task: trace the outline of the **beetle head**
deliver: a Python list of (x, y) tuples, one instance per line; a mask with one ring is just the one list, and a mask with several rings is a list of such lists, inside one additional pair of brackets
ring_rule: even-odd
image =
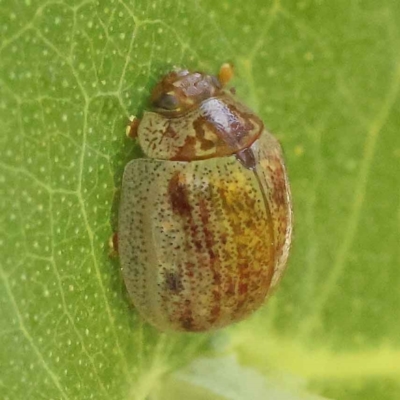
[(157, 84), (152, 93), (151, 100), (153, 107), (159, 112), (166, 115), (180, 115), (208, 98), (218, 95), (222, 89), (222, 85), (216, 77), (198, 72), (191, 72), (187, 70), (177, 70), (169, 73)]

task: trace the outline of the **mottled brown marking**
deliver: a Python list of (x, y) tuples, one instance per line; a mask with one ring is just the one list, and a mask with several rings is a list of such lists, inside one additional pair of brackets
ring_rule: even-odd
[(172, 208), (172, 211), (176, 214), (183, 216), (187, 216), (191, 214), (192, 210), (192, 207), (190, 203), (186, 184), (185, 183), (184, 176), (178, 172), (175, 172), (169, 182), (168, 189), (168, 194)]
[[(203, 129), (203, 125), (204, 124), (200, 123), (196, 129), (196, 121), (202, 122), (200, 121), (199, 117), (193, 124), (196, 134), (196, 140), (200, 145), (200, 149), (204, 151), (208, 151), (214, 148), (215, 149), (217, 144), (216, 141), (216, 137), (214, 137), (214, 140), (206, 139), (205, 136), (205, 130)], [(209, 126), (210, 130), (213, 128)]]
[(195, 322), (192, 311), (192, 304), (191, 300), (186, 298), (185, 300), (181, 301), (179, 305), (180, 309), (181, 310), (178, 310), (179, 315), (177, 316), (177, 320), (180, 325), (186, 330), (189, 331), (193, 331), (195, 328)]
[(190, 316), (186, 316), (186, 315), (180, 317), (179, 321), (183, 329), (189, 332), (194, 331), (195, 331), (195, 327), (193, 318), (190, 314)]
[(218, 134), (218, 130), (214, 123), (208, 120), (202, 115), (193, 121), (193, 127), (195, 131), (196, 135), (196, 142), (199, 142), (202, 148), (203, 143), (210, 141), (205, 139), (206, 132), (212, 132), (214, 139), (213, 145), (216, 149), (224, 145), (224, 143), (221, 139)]
[(189, 278), (192, 278), (194, 275), (194, 268), (197, 266), (192, 262), (186, 262), (185, 265), (186, 269), (186, 273)]
[(192, 136), (186, 136), (184, 144), (180, 147), (179, 147), (175, 154), (176, 155), (171, 156), (170, 159), (172, 161), (192, 161), (190, 160), (196, 159), (196, 138)]
[[(223, 155), (232, 154), (240, 149), (248, 147), (258, 138), (262, 131), (263, 127), (262, 121), (252, 114), (241, 111), (233, 105), (225, 103), (223, 109), (224, 117), (223, 121), (228, 121), (227, 125), (223, 125), (218, 118), (218, 114), (213, 113), (209, 115), (205, 114), (204, 117), (208, 127), (214, 133), (221, 143), (218, 147), (217, 153), (221, 156)], [(254, 135), (249, 135), (254, 130), (258, 132)], [(222, 98), (220, 101), (223, 102)]]
[[(179, 173), (174, 173), (168, 185), (168, 193), (173, 212), (182, 218), (182, 222), (181, 228), (185, 233), (185, 245), (187, 254), (190, 255), (193, 262), (186, 262), (182, 268), (185, 272), (185, 277), (189, 280), (188, 287), (196, 287), (195, 279), (197, 275), (195, 269), (207, 262), (204, 256), (204, 250), (207, 245), (202, 239), (200, 234), (202, 227), (195, 222), (193, 214), (197, 203), (197, 192), (187, 183), (184, 175)], [(189, 290), (189, 298), (180, 299), (175, 309), (175, 320), (184, 330), (193, 331), (200, 329), (196, 324), (196, 317), (193, 313), (192, 298), (190, 298), (190, 288)]]
[[(232, 99), (228, 99), (226, 94), (222, 94), (217, 98), (213, 99), (214, 103), (220, 105), (221, 109), (216, 109), (211, 105), (205, 102), (200, 104), (198, 115), (191, 116), (192, 122), (193, 132), (185, 137), (183, 145), (175, 146), (169, 159), (176, 161), (188, 161), (209, 159), (209, 158), (226, 156), (237, 153), (239, 151), (250, 147), (259, 137), (263, 129), (263, 123), (258, 117), (250, 112), (246, 112), (232, 104)], [(171, 118), (169, 126), (174, 122)]]
[[(235, 280), (236, 282), (234, 298), (235, 302), (233, 314), (237, 320), (255, 308), (254, 302), (260, 304), (268, 291), (273, 273), (274, 258), (273, 233), (271, 226), (272, 222), (269, 217), (267, 220), (254, 218), (254, 213), (256, 210), (256, 202), (254, 196), (249, 192), (242, 190), (238, 187), (236, 201), (228, 201), (229, 192), (224, 186), (219, 189), (219, 196), (223, 204), (223, 207), (229, 215), (228, 220), (230, 221), (236, 251), (241, 260), (237, 260), (237, 266)], [(232, 282), (228, 287), (228, 293), (233, 290)], [(248, 246), (251, 241), (253, 243), (251, 247)], [(264, 206), (268, 207), (268, 203)], [(250, 265), (250, 260), (253, 260)]]
[(187, 70), (181, 70), (171, 72), (164, 77), (153, 90), (151, 100), (158, 112), (170, 116), (178, 116), (183, 115), (202, 101), (210, 97), (216, 96), (220, 93), (222, 86), (218, 79), (214, 76), (205, 74), (198, 72), (191, 72)]
[[(239, 148), (250, 146), (253, 140), (249, 143), (249, 133), (255, 129), (257, 124), (253, 122), (252, 116), (246, 113), (240, 111), (233, 106), (230, 103), (227, 107), (229, 111), (228, 115), (229, 119), (229, 127), (223, 127), (217, 123), (218, 132), (222, 135), (224, 141)], [(259, 134), (261, 134), (262, 128), (262, 123), (258, 128)]]
[(271, 161), (273, 168), (271, 172), (271, 176), (274, 184), (273, 192), (273, 199), (274, 203), (278, 206), (282, 206), (286, 205), (287, 201), (287, 197), (286, 193), (287, 193), (286, 185), (285, 172), (279, 158), (274, 156)]
[(178, 293), (183, 290), (183, 286), (180, 274), (176, 272), (166, 272), (165, 275), (165, 283), (167, 290), (172, 291), (170, 292)]
[(204, 139), (201, 143), (201, 149), (205, 151), (206, 151), (210, 150), (215, 147), (215, 143), (214, 142), (210, 140)]
[(228, 280), (228, 282), (226, 292), (225, 294), (230, 297), (235, 295), (235, 284), (232, 279), (231, 276)]
[(248, 291), (248, 287), (247, 283), (243, 283), (245, 282), (241, 283), (240, 282), (238, 289), (240, 295), (246, 295)]
[(171, 126), (171, 124), (169, 124), (163, 135), (163, 138), (170, 138), (172, 139), (178, 136), (178, 134), (175, 129), (174, 130)]
[(218, 305), (214, 305), (211, 310), (210, 312), (210, 316), (209, 321), (210, 323), (214, 322), (218, 319), (220, 315), (221, 307)]

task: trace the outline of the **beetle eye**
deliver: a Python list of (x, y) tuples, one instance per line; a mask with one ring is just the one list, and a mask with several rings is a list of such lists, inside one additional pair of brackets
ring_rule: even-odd
[(179, 102), (176, 96), (175, 95), (167, 94), (163, 94), (155, 103), (154, 105), (159, 108), (161, 108), (167, 110), (174, 110), (178, 108)]

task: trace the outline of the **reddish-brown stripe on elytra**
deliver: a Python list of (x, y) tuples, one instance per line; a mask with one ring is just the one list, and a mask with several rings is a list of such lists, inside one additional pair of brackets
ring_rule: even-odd
[(219, 257), (216, 251), (218, 244), (214, 234), (216, 228), (210, 225), (210, 212), (207, 207), (207, 203), (203, 197), (199, 201), (199, 209), (203, 232), (205, 239), (206, 248), (209, 256), (209, 267), (213, 276), (213, 283), (214, 287), (213, 294), (213, 299), (214, 303), (212, 308), (211, 317), (208, 321), (212, 324), (219, 318), (220, 312), (221, 290), (221, 278)]
[[(231, 229), (233, 234), (230, 239), (233, 240), (237, 255), (239, 257), (241, 253), (239, 244), (237, 240), (241, 233), (240, 224), (236, 220), (236, 211), (233, 207), (229, 202), (227, 198), (227, 192), (226, 187), (221, 186), (218, 189), (219, 198), (222, 204), (222, 208), (223, 208), (226, 214), (225, 220), (230, 222)], [(237, 288), (239, 283), (242, 279), (240, 275), (240, 267), (238, 264), (238, 259), (235, 263), (237, 267), (234, 271), (235, 275), (231, 275), (228, 280), (228, 296), (234, 298), (237, 305), (239, 298)]]
[(181, 217), (181, 227), (185, 234), (184, 236), (186, 241), (185, 250), (189, 256), (192, 255), (193, 262), (186, 262), (183, 267), (183, 270), (187, 279), (189, 297), (180, 297), (173, 316), (176, 321), (186, 330), (195, 331), (203, 328), (196, 325), (196, 316), (193, 315), (193, 308), (192, 297), (195, 292), (196, 284), (199, 275), (195, 273), (195, 268), (203, 265), (207, 261), (204, 257), (203, 251), (205, 246), (207, 246), (207, 239), (204, 244), (201, 237), (202, 227), (198, 225), (194, 219), (194, 207), (197, 207), (197, 198), (196, 191), (188, 183), (184, 174), (174, 173), (169, 182), (168, 189), (168, 194), (173, 212), (177, 215)]
[(192, 331), (196, 330), (196, 327), (192, 313), (192, 308), (191, 301), (188, 299), (183, 302), (182, 306), (182, 311), (178, 318), (178, 320), (183, 328), (188, 331)]
[[(270, 268), (267, 269), (267, 273), (263, 287), (267, 289), (266, 292), (267, 294), (274, 273), (274, 269), (276, 261), (276, 237), (273, 224), (273, 220), (271, 210), (271, 205), (268, 199), (264, 185), (262, 180), (257, 170), (254, 170), (254, 174), (258, 183), (258, 187), (262, 195), (265, 210), (267, 219), (266, 227), (268, 231), (269, 243), (259, 244), (259, 248), (256, 254), (262, 254), (264, 249), (269, 247), (269, 253), (270, 257), (269, 262)], [(260, 270), (260, 274), (264, 271)]]
[[(178, 294), (173, 303), (173, 309), (170, 313), (171, 322), (176, 323), (186, 330), (201, 330), (223, 323), (229, 318), (239, 319), (261, 304), (268, 290), (273, 273), (274, 251), (274, 234), (267, 202), (261, 185), (257, 195), (252, 185), (234, 184), (235, 180), (220, 181), (217, 187), (209, 184), (205, 187), (197, 186), (196, 181), (189, 180), (184, 173), (173, 172), (168, 184), (168, 195), (172, 212), (180, 218), (183, 235), (186, 244), (183, 244), (188, 260), (193, 260), (193, 264), (189, 266), (190, 262), (178, 266), (186, 281), (183, 292), (176, 291), (178, 284), (174, 277), (169, 277), (166, 284), (170, 288), (170, 292)], [(203, 304), (208, 309), (204, 315), (198, 314), (200, 310), (195, 300), (199, 284), (204, 279), (210, 279), (208, 299)], [(234, 246), (236, 256), (229, 262), (229, 255), (223, 245), (225, 234), (225, 245), (227, 240), (227, 232), (214, 221), (217, 216), (215, 206), (221, 208), (217, 218), (222, 218), (230, 224), (229, 243)], [(263, 204), (257, 203), (257, 197), (262, 194)], [(224, 271), (221, 270), (220, 257), (223, 257)], [(167, 296), (164, 301), (169, 301)]]
[[(255, 197), (244, 188), (237, 187), (236, 192), (235, 201), (228, 201), (229, 190), (223, 186), (219, 190), (219, 196), (223, 204), (223, 208), (227, 214), (226, 218), (230, 223), (233, 234), (232, 239), (236, 248), (236, 252), (238, 256), (236, 274), (236, 287), (235, 296), (236, 304), (232, 313), (236, 319), (240, 319), (242, 315), (246, 314), (258, 304), (262, 303), (267, 292), (272, 278), (274, 258), (273, 237), (273, 232), (270, 226), (272, 222), (270, 218), (263, 213), (267, 210), (262, 211), (264, 204), (257, 208)], [(255, 212), (262, 213), (258, 218)]]
[(169, 182), (168, 189), (168, 194), (173, 212), (176, 214), (183, 216), (187, 216), (191, 215), (192, 207), (189, 200), (187, 188), (184, 175), (177, 171), (172, 177)]
[[(170, 179), (167, 192), (173, 213), (183, 218), (183, 224), (185, 228), (192, 218), (192, 206), (190, 203), (188, 188), (184, 174), (176, 171)], [(174, 310), (169, 315), (171, 322), (179, 321), (179, 324), (185, 328), (183, 329), (191, 330), (191, 326), (193, 325), (193, 321), (191, 309), (191, 303), (190, 299), (185, 299), (184, 302), (182, 297), (179, 297), (175, 304)], [(168, 299), (165, 299), (165, 304), (168, 304)], [(180, 270), (182, 270), (181, 266)]]
[(276, 156), (272, 157), (270, 163), (274, 166), (269, 168), (271, 174), (270, 175), (274, 185), (273, 196), (273, 200), (275, 205), (279, 206), (286, 206), (287, 200), (287, 192), (285, 176), (285, 172), (281, 163), (281, 160)]

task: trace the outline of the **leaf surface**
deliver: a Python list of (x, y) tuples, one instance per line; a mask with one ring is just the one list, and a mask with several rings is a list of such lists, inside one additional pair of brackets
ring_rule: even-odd
[[(400, 390), (400, 305), (399, 198), (400, 162), (399, 115), (400, 63), (399, 3), (394, 0), (334, 1), (312, 0), (238, 1), (55, 1), (29, 0), (14, 2), (0, 2), (0, 136), (2, 155), (0, 162), (0, 211), (1, 308), (0, 397), (6, 399), (132, 399), (159, 398), (172, 380), (189, 400), (197, 390), (207, 390), (212, 399), (230, 399), (229, 382), (242, 375), (247, 379), (234, 399), (251, 399), (240, 391), (263, 379), (280, 383), (284, 393), (289, 382), (276, 376), (298, 376), (311, 394), (334, 399), (396, 399)], [(229, 61), (236, 66), (234, 85), (240, 98), (259, 113), (284, 146), (292, 187), (295, 211), (295, 239), (288, 271), (277, 294), (252, 318), (224, 331), (208, 335), (160, 334), (141, 321), (127, 299), (117, 260), (109, 258), (108, 240), (113, 232), (122, 172), (126, 162), (141, 153), (136, 145), (123, 137), (129, 114), (139, 115), (145, 109), (150, 89), (164, 72), (179, 66), (216, 73), (221, 63)], [(224, 362), (225, 377), (210, 384), (210, 373), (196, 356), (231, 354)], [(193, 362), (198, 366), (188, 375), (185, 365)], [(299, 391), (291, 386), (292, 395)]]

